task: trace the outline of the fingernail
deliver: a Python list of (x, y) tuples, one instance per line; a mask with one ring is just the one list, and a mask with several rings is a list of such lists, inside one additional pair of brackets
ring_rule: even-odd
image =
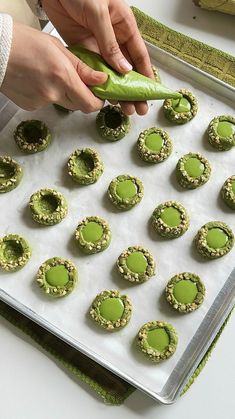
[(119, 62), (119, 64), (122, 70), (127, 71), (133, 70), (131, 69), (133, 68), (132, 65), (124, 58), (122, 58)]

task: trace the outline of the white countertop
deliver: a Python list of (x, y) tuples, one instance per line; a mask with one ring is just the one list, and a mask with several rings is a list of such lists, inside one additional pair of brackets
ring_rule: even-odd
[[(114, 419), (124, 416), (128, 419), (143, 417), (147, 419), (158, 418), (169, 419), (173, 416), (182, 419), (198, 419), (198, 417), (218, 419), (222, 417), (229, 419), (234, 418), (235, 402), (234, 396), (235, 380), (234, 349), (235, 345), (234, 331), (235, 321), (234, 314), (228, 324), (214, 350), (210, 360), (189, 391), (172, 406), (161, 406), (142, 393), (138, 391), (131, 395), (122, 406), (107, 406), (102, 403), (95, 393), (56, 364), (53, 359), (23, 334), (0, 317), (0, 419), (65, 419), (89, 418), (103, 419), (112, 417)], [(235, 17), (203, 11), (193, 6), (190, 0), (144, 0), (130, 0), (130, 4), (137, 6), (163, 23), (171, 27), (206, 43), (210, 44), (234, 55), (235, 23)]]

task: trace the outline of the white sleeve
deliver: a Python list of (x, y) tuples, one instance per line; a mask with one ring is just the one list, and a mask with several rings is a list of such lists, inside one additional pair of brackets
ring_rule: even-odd
[(13, 22), (11, 16), (7, 14), (0, 14), (0, 87), (1, 87), (5, 74), (7, 66), (10, 53), (11, 46), (12, 40)]
[(41, 5), (41, 1), (37, 0), (26, 0), (28, 4), (33, 12), (39, 19), (44, 20), (48, 20), (48, 18)]

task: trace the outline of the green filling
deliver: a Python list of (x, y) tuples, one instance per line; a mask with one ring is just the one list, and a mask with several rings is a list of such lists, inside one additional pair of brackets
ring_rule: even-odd
[(185, 169), (189, 176), (195, 178), (201, 176), (203, 173), (205, 168), (204, 164), (198, 159), (193, 157), (187, 159), (184, 165), (184, 169)]
[(146, 147), (152, 151), (157, 152), (159, 152), (160, 151), (162, 147), (164, 142), (162, 137), (160, 134), (154, 133), (152, 133), (148, 135), (145, 141), (145, 143)]
[(49, 269), (46, 273), (46, 280), (49, 285), (57, 287), (63, 287), (68, 283), (69, 279), (69, 274), (67, 270), (64, 265), (58, 265)]
[(235, 181), (233, 181), (232, 184), (232, 190), (235, 195)]
[(135, 196), (137, 192), (137, 187), (133, 181), (131, 180), (125, 180), (120, 182), (119, 182), (116, 188), (116, 192), (119, 197), (123, 199), (126, 199), (131, 198)]
[(48, 194), (48, 195), (41, 196), (39, 200), (35, 203), (35, 207), (37, 208), (39, 212), (45, 214), (45, 215), (49, 215), (55, 212), (58, 206), (58, 202), (57, 198), (52, 195)]
[(101, 316), (107, 320), (113, 321), (117, 321), (118, 320), (122, 317), (124, 310), (124, 305), (121, 299), (119, 298), (110, 297), (102, 301), (100, 306), (99, 309)]
[(146, 258), (142, 252), (141, 252), (138, 251), (134, 252), (129, 255), (126, 260), (126, 264), (128, 268), (131, 272), (138, 273), (143, 273), (145, 272), (148, 265), (147, 259)]
[(3, 256), (3, 258), (7, 261), (15, 261), (19, 259), (23, 254), (23, 249), (20, 243), (16, 243), (16, 241), (12, 240), (8, 240), (2, 244), (2, 248), (1, 252)]
[(158, 328), (156, 329), (155, 329), (148, 331), (147, 336), (147, 343), (153, 348), (160, 352), (163, 352), (169, 344), (170, 341), (169, 336), (165, 329), (163, 328)]
[(218, 228), (213, 228), (209, 230), (207, 234), (206, 239), (208, 246), (215, 249), (222, 248), (225, 246), (228, 240), (228, 236), (227, 235), (222, 229)]
[(36, 143), (40, 142), (40, 139), (42, 142), (43, 131), (41, 127), (41, 123), (42, 122), (38, 121), (37, 122), (25, 124), (23, 132), (24, 132), (24, 136), (26, 141), (29, 143)]
[(175, 112), (181, 113), (182, 112), (189, 112), (191, 109), (191, 103), (184, 97), (180, 98), (182, 99), (176, 99), (172, 100), (172, 106)]
[(94, 243), (100, 240), (103, 234), (103, 229), (101, 225), (96, 222), (90, 221), (81, 229), (81, 233), (83, 237), (86, 242), (90, 242)]
[(233, 123), (226, 121), (220, 121), (218, 124), (216, 129), (219, 136), (224, 138), (229, 137), (234, 133), (235, 133), (235, 125)]
[(167, 207), (169, 208), (165, 208), (162, 213), (161, 216), (162, 221), (167, 225), (171, 227), (175, 227), (181, 224), (181, 218), (180, 213), (176, 208), (172, 207)]
[(0, 184), (2, 180), (3, 181), (10, 179), (14, 176), (15, 172), (15, 169), (10, 165), (6, 163), (0, 162)]
[(179, 303), (185, 304), (189, 304), (193, 302), (195, 299), (197, 295), (198, 291), (197, 286), (193, 281), (189, 280), (181, 280), (175, 284), (173, 290), (173, 294), (176, 299)]
[(80, 152), (82, 153), (78, 156), (76, 156), (75, 163), (75, 172), (77, 175), (82, 176), (86, 175), (94, 169), (94, 164), (93, 160), (90, 156), (83, 152)]

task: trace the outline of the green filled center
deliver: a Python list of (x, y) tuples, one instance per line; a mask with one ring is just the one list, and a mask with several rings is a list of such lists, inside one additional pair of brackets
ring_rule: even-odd
[(135, 183), (131, 180), (124, 180), (120, 182), (119, 182), (116, 188), (116, 192), (119, 197), (123, 199), (133, 198), (136, 195), (137, 191), (137, 187)]
[(164, 142), (162, 137), (160, 134), (154, 133), (152, 133), (148, 135), (145, 141), (145, 143), (146, 147), (152, 151), (157, 152), (159, 152), (160, 151), (162, 147)]
[(175, 284), (173, 290), (173, 294), (176, 299), (179, 303), (185, 304), (189, 304), (193, 302), (195, 299), (197, 295), (198, 291), (197, 286), (193, 281), (189, 280), (181, 280)]
[(181, 217), (180, 213), (176, 208), (172, 207), (167, 207), (169, 208), (165, 208), (162, 213), (161, 216), (162, 221), (167, 225), (171, 227), (175, 227), (181, 224)]
[(195, 178), (200, 176), (203, 174), (205, 167), (203, 163), (197, 158), (192, 157), (187, 159), (184, 165), (184, 169), (185, 169), (189, 176)]
[(222, 248), (225, 246), (228, 240), (228, 236), (227, 235), (222, 229), (218, 228), (213, 228), (209, 230), (207, 234), (206, 239), (208, 246), (215, 249)]
[(10, 179), (14, 176), (15, 172), (15, 168), (10, 165), (11, 164), (0, 162), (0, 182), (3, 181)]
[(118, 320), (122, 317), (124, 310), (124, 305), (121, 299), (119, 298), (111, 297), (102, 301), (101, 305), (100, 305), (99, 309), (101, 316), (107, 320), (113, 321), (117, 321)]
[(147, 341), (150, 346), (160, 352), (163, 352), (169, 344), (170, 341), (169, 336), (165, 329), (163, 328), (158, 328), (148, 331), (147, 336)]
[(67, 270), (64, 265), (58, 265), (49, 269), (46, 273), (46, 280), (49, 285), (59, 287), (63, 287), (68, 283), (69, 279), (69, 274)]
[(235, 125), (233, 123), (226, 121), (220, 121), (218, 124), (216, 129), (219, 136), (225, 138), (231, 136), (234, 132), (235, 134)]
[(146, 258), (142, 252), (138, 251), (132, 253), (127, 257), (126, 262), (126, 264), (128, 268), (131, 272), (138, 273), (143, 273), (145, 272), (148, 265), (147, 259)]
[(191, 104), (187, 98), (183, 97), (180, 99), (176, 99), (172, 100), (172, 106), (175, 112), (181, 113), (182, 112), (189, 112), (191, 109)]
[(232, 190), (235, 195), (235, 181), (233, 181), (232, 184)]
[(3, 242), (2, 246), (2, 250), (3, 258), (7, 261), (15, 261), (22, 257), (24, 252), (22, 247), (20, 243), (15, 243), (17, 242), (13, 240), (9, 240), (5, 242)]
[(103, 234), (103, 229), (101, 225), (96, 222), (92, 221), (90, 221), (82, 228), (81, 233), (83, 237), (86, 242), (90, 242), (94, 243), (100, 240)]
[(75, 171), (78, 175), (82, 176), (87, 174), (93, 170), (94, 168), (94, 162), (92, 158), (87, 154), (85, 152), (81, 152), (81, 154), (75, 158)]

